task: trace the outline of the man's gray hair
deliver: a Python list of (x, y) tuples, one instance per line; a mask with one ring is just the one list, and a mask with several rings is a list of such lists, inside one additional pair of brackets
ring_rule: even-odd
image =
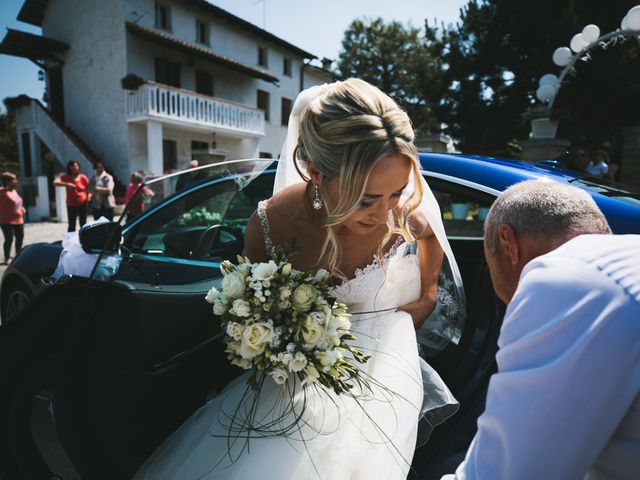
[(485, 245), (490, 254), (495, 255), (498, 245), (498, 225), (503, 224), (509, 225), (517, 235), (523, 234), (536, 239), (559, 240), (581, 234), (610, 234), (611, 230), (604, 216), (588, 193), (576, 187), (552, 181), (530, 180), (513, 185), (503, 192), (492, 205), (484, 224), (484, 237)]

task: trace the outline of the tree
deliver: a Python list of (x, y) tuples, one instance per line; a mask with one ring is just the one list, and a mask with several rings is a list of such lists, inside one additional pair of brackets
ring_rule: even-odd
[(427, 132), (440, 130), (440, 122), (432, 110), (435, 104), (439, 99), (444, 87), (442, 80), (442, 66), (439, 52), (440, 44), (428, 45), (421, 30), (410, 26), (406, 27), (398, 22), (385, 23), (381, 18), (371, 20), (354, 20), (346, 31), (344, 37), (338, 63), (339, 74), (344, 77), (356, 77), (361, 78), (375, 85), (395, 99), (406, 109), (418, 131)]
[(19, 174), (18, 147), (16, 133), (15, 113), (13, 108), (11, 108), (11, 99), (7, 98), (4, 102), (6, 110), (0, 113), (0, 171), (3, 172), (9, 170), (16, 174)]
[[(438, 36), (446, 53), (445, 81), (449, 86), (435, 112), (440, 119), (447, 124), (447, 131), (459, 141), (458, 147), (464, 152), (510, 156), (514, 154), (511, 144), (514, 138), (528, 138), (529, 126), (522, 118), (522, 113), (532, 105), (539, 77), (545, 73), (558, 71), (550, 59), (555, 48), (569, 43), (572, 35), (590, 23), (597, 23), (604, 33), (616, 29), (627, 10), (635, 4), (636, 0), (611, 0), (604, 9), (601, 2), (593, 0), (540, 0), (533, 2), (506, 0), (471, 0), (461, 11), (461, 20), (455, 27), (444, 30)], [(621, 126), (637, 117), (640, 95), (640, 63), (638, 59), (638, 46), (629, 42), (625, 46), (594, 54), (592, 61), (578, 66), (576, 78), (561, 88), (556, 104), (559, 110), (569, 113), (560, 124), (559, 135), (571, 138), (582, 136), (595, 141), (610, 138)]]

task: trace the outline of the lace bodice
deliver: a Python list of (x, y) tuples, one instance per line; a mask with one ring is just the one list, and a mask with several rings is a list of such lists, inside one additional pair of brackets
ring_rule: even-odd
[[(398, 237), (390, 249), (382, 255), (375, 255), (371, 262), (364, 267), (356, 269), (354, 278), (345, 281), (336, 287), (336, 295), (338, 300), (349, 305), (353, 311), (363, 311), (378, 310), (405, 305), (418, 299), (420, 295), (420, 271), (417, 255), (410, 253), (410, 249), (402, 237)], [(275, 247), (270, 237), (269, 225), (266, 212), (267, 200), (258, 203), (257, 213), (261, 223), (266, 251), (271, 258), (275, 258)]]

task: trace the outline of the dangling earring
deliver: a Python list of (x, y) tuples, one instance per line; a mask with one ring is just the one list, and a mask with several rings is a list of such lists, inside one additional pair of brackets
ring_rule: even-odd
[(322, 201), (320, 198), (319, 193), (319, 189), (317, 185), (315, 185), (315, 197), (312, 203), (313, 208), (316, 210), (320, 210), (322, 207)]

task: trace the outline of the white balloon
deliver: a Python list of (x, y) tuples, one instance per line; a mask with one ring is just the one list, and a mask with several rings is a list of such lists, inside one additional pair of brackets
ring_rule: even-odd
[(555, 88), (559, 83), (559, 79), (556, 75), (552, 74), (544, 74), (539, 80), (539, 85), (541, 86), (547, 84), (551, 85)]
[(582, 38), (590, 44), (595, 42), (599, 39), (600, 35), (600, 29), (597, 25), (593, 24), (589, 24), (583, 28), (582, 33)]
[(537, 89), (536, 93), (536, 97), (540, 100), (544, 102), (548, 102), (555, 96), (556, 90), (553, 85), (547, 84), (543, 84)]
[(636, 6), (629, 11), (626, 16), (626, 23), (628, 28), (632, 30), (640, 30), (640, 6)]
[(629, 28), (627, 22), (627, 16), (625, 16), (622, 20), (620, 26), (621, 30), (626, 30)]
[(581, 33), (578, 33), (573, 36), (570, 43), (570, 48), (576, 53), (580, 52), (583, 49), (587, 46), (588, 46), (588, 42), (584, 40)]
[(554, 51), (553, 56), (553, 62), (557, 65), (561, 67), (566, 66), (569, 62), (573, 54), (572, 54), (571, 50), (567, 47), (559, 47)]

